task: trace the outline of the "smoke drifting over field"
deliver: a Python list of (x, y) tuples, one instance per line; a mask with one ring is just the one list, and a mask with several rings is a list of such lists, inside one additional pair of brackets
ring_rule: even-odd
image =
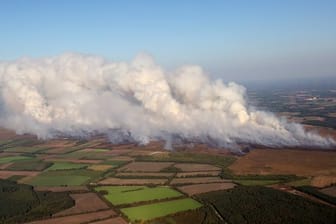
[(163, 139), (169, 142), (179, 139), (209, 143), (214, 143), (221, 146), (234, 148), (237, 143), (248, 143), (269, 146), (293, 146), (332, 147), (336, 143), (331, 139), (325, 139), (316, 134), (305, 132), (299, 124), (291, 123), (276, 117), (272, 114), (254, 109), (248, 105), (245, 99), (245, 87), (234, 83), (225, 84), (220, 80), (210, 81), (199, 66), (185, 66), (169, 73), (165, 71), (147, 55), (140, 55), (131, 62), (111, 62), (99, 57), (76, 54), (65, 54), (58, 57), (38, 59), (21, 59), (16, 61), (0, 63), (0, 125), (15, 130), (19, 133), (33, 133), (42, 138), (48, 138), (63, 134), (74, 136), (80, 136), (98, 133), (106, 133), (113, 142), (134, 141), (145, 144), (153, 139)]

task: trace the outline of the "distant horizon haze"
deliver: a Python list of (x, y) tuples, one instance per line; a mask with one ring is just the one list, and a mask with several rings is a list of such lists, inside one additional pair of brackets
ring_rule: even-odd
[(225, 81), (248, 82), (315, 79), (331, 77), (336, 77), (336, 1), (329, 0), (321, 1), (314, 0), (254, 1), (193, 1), (189, 0), (177, 1), (118, 1), (100, 0), (96, 1), (82, 0), (37, 1), (5, 0), (0, 5), (0, 61), (17, 59), (23, 57), (36, 57), (57, 56), (67, 52), (74, 52), (98, 55), (113, 61), (129, 61), (140, 52), (150, 53), (159, 64), (168, 70), (183, 65), (196, 64), (202, 66), (208, 75)]

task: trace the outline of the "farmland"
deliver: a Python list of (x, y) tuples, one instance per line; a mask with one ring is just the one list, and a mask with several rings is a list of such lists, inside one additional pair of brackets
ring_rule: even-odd
[(202, 206), (200, 203), (192, 199), (181, 199), (177, 200), (174, 200), (166, 202), (155, 203), (153, 204), (127, 208), (121, 209), (121, 210), (131, 221), (142, 220), (148, 220), (167, 215), (176, 213), (178, 212), (196, 209)]
[[(332, 207), (335, 179), (335, 152), (307, 151), (295, 149), (276, 150), (272, 149), (255, 149), (243, 155), (236, 155), (199, 145), (195, 145), (196, 152), (183, 148), (172, 151), (165, 151), (161, 142), (152, 142), (148, 147), (131, 144), (119, 145), (112, 145), (103, 139), (82, 140), (68, 139), (41, 141), (31, 138), (21, 138), (16, 142), (17, 136), (4, 132), (0, 154), (0, 179), (12, 180), (30, 187), (38, 195), (45, 194), (39, 192), (59, 193), (69, 204), (48, 211), (48, 215), (26, 214), (26, 222), (38, 223), (121, 223), (181, 224), (212, 223), (221, 223), (225, 220), (240, 223), (245, 223), (240, 217), (232, 217), (236, 205), (227, 210), (229, 200), (239, 200), (248, 207), (251, 194), (260, 198), (258, 206), (267, 206), (265, 217), (280, 208), (267, 205), (263, 197), (269, 195), (269, 200), (280, 200), (279, 204), (286, 207), (293, 201), (304, 209), (329, 217)], [(243, 215), (256, 222), (260, 221), (261, 217), (250, 217), (248, 213)], [(316, 160), (325, 161), (319, 165)], [(326, 223), (322, 217), (319, 223)], [(242, 199), (239, 194), (247, 196)], [(300, 222), (297, 216), (292, 217)], [(223, 207), (228, 213), (222, 212)], [(323, 213), (319, 206), (323, 206)], [(283, 214), (289, 211), (283, 210)]]
[(94, 190), (101, 192), (108, 192), (103, 196), (114, 205), (131, 204), (136, 202), (140, 202), (156, 200), (178, 197), (182, 196), (182, 194), (168, 187), (155, 187), (151, 188), (144, 186), (109, 186), (105, 187), (99, 187)]
[(336, 153), (324, 151), (313, 151), (281, 149), (282, 150), (266, 149), (255, 149), (245, 156), (241, 157), (229, 167), (234, 173), (239, 175), (254, 174), (264, 175), (269, 174), (292, 174), (302, 176), (318, 176), (323, 175), (327, 176), (336, 174)]
[(84, 164), (73, 163), (65, 162), (54, 162), (52, 166), (48, 168), (49, 171), (56, 170), (63, 170), (74, 169), (78, 169), (86, 167), (88, 165)]

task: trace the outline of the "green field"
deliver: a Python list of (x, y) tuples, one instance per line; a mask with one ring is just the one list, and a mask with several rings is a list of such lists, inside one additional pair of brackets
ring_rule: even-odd
[(65, 186), (63, 185), (71, 186), (75, 186), (87, 184), (88, 182), (98, 178), (102, 173), (97, 171), (93, 171), (84, 169), (78, 169), (76, 170), (60, 170), (43, 172), (43, 173), (27, 181), (27, 184), (30, 184), (36, 186)]
[(83, 176), (76, 176), (72, 175), (66, 176), (44, 176), (40, 175), (35, 177), (29, 181), (29, 184), (36, 186), (78, 186), (87, 183), (90, 178), (91, 177)]
[(46, 150), (49, 148), (37, 147), (14, 147), (10, 148), (4, 149), (4, 151), (9, 152), (15, 152), (30, 153), (34, 153)]
[(129, 162), (126, 161), (114, 160), (107, 160), (102, 163), (103, 164), (112, 165), (113, 168), (121, 166)]
[(41, 171), (52, 165), (52, 163), (50, 162), (45, 162), (40, 160), (34, 159), (36, 160), (31, 159), (33, 160), (20, 160), (16, 161), (8, 167), (6, 168), (7, 170), (20, 171)]
[(67, 162), (54, 162), (54, 164), (50, 167), (48, 169), (49, 171), (56, 170), (62, 170), (77, 169), (84, 168), (88, 166), (87, 164), (83, 164)]
[(101, 191), (105, 191), (108, 193), (104, 197), (114, 205), (131, 204), (131, 203), (148, 201), (157, 200), (183, 196), (180, 192), (174, 190), (168, 187), (154, 187), (152, 188), (144, 186), (101, 186), (94, 189), (99, 192)]
[(182, 199), (163, 202), (156, 203), (152, 204), (133, 207), (120, 209), (131, 221), (142, 220), (144, 220), (143, 221), (152, 219), (165, 216), (171, 214), (194, 209), (199, 208), (203, 205), (193, 199), (187, 198), (186, 199)]
[(0, 164), (10, 163), (11, 162), (19, 160), (23, 160), (32, 159), (32, 157), (24, 156), (9, 156), (7, 157), (1, 157), (0, 160)]
[(135, 159), (138, 161), (150, 161), (171, 162), (178, 162), (197, 163), (202, 163), (214, 165), (222, 168), (226, 168), (230, 165), (236, 160), (234, 156), (224, 155), (199, 154), (187, 152), (172, 152), (167, 156), (162, 157), (160, 156), (153, 156), (149, 155), (143, 156), (139, 156)]
[(98, 151), (100, 150), (93, 152), (86, 152), (81, 150), (77, 150), (72, 152), (60, 155), (59, 154), (59, 158), (68, 158), (85, 159), (92, 159), (101, 160), (106, 159), (106, 154), (104, 154), (104, 151)]

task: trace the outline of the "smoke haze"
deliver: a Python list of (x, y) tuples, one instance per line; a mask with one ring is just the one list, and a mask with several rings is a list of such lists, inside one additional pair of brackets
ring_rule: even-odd
[(233, 82), (226, 84), (219, 80), (211, 80), (207, 77), (199, 66), (183, 66), (172, 72), (165, 71), (147, 55), (140, 55), (130, 62), (111, 62), (100, 57), (77, 54), (65, 54), (57, 57), (34, 59), (25, 58), (9, 62), (0, 62), (0, 126), (14, 130), (18, 133), (32, 133), (41, 138), (51, 138), (59, 135), (82, 136), (101, 133), (106, 134), (112, 142), (117, 143), (125, 141), (133, 141), (145, 144), (154, 139), (161, 139), (167, 141), (167, 146), (177, 139), (215, 144), (224, 147), (234, 148), (240, 143), (258, 144), (273, 147), (289, 146), (287, 147), (305, 146), (329, 148), (335, 146), (335, 141), (304, 130), (301, 125), (289, 122), (270, 113), (258, 110), (248, 105), (245, 96), (245, 88)]

